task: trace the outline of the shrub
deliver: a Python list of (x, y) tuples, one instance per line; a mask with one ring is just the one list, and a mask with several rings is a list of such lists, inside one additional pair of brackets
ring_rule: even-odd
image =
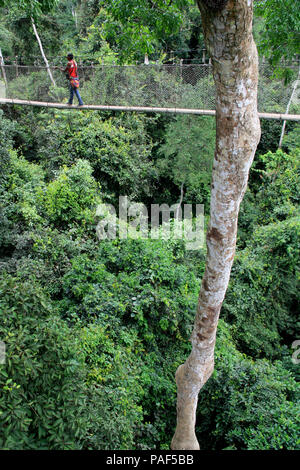
[(92, 325), (82, 328), (79, 322), (71, 328), (57, 316), (53, 307), (37, 283), (30, 281), (22, 283), (11, 276), (3, 276), (0, 282), (0, 338), (6, 345), (6, 357), (5, 364), (0, 366), (0, 384), (1, 388), (0, 409), (0, 448), (5, 449), (129, 449), (133, 447), (136, 434), (142, 418), (142, 410), (138, 403), (143, 392), (137, 380), (139, 371), (135, 358), (135, 350), (139, 347), (134, 334), (120, 334), (120, 344), (116, 346), (103, 327)]
[(93, 222), (97, 203), (101, 202), (97, 192), (99, 186), (92, 176), (92, 169), (89, 163), (84, 160), (78, 160), (76, 164), (69, 168), (64, 167), (58, 176), (54, 181), (50, 182), (45, 193), (44, 202), (46, 213), (52, 223), (56, 226), (65, 227), (71, 224), (83, 225)]
[(9, 153), (10, 157), (10, 162), (4, 177), (2, 186), (0, 184), (0, 218), (1, 222), (0, 227), (0, 253), (4, 256), (10, 255), (20, 241), (21, 234), (27, 229), (35, 227), (42, 223), (41, 210), (39, 199), (39, 193), (44, 186), (43, 175), (42, 169), (36, 165), (29, 163), (23, 158), (17, 156), (16, 152), (11, 150)]
[(66, 324), (56, 316), (49, 302), (39, 287), (31, 282), (19, 283), (12, 277), (4, 277), (1, 281), (1, 308), (1, 339), (5, 342), (7, 352), (5, 365), (0, 366), (1, 388), (0, 410), (1, 415), (0, 448), (5, 449), (38, 449), (56, 448), (73, 449), (78, 447), (77, 436), (85, 430), (87, 423), (82, 420), (87, 399), (82, 385), (84, 381), (84, 371), (81, 366), (82, 362), (76, 355), (76, 337), (72, 337)]
[(70, 166), (74, 164), (80, 159), (88, 161), (93, 169), (93, 175), (100, 184), (107, 198), (114, 198), (114, 202), (118, 202), (118, 195), (126, 195), (136, 200), (147, 197), (152, 193), (151, 185), (156, 181), (156, 172), (153, 168), (150, 156), (152, 145), (151, 140), (146, 131), (146, 119), (138, 115), (109, 117), (104, 119), (102, 115), (94, 112), (76, 113), (70, 118), (70, 112), (57, 112), (53, 115), (47, 115), (47, 120), (35, 132), (37, 143), (37, 155), (42, 164), (52, 178), (54, 172), (64, 165)]
[(297, 285), (297, 280), (299, 252), (299, 219), (295, 217), (259, 228), (252, 234), (252, 239), (244, 250), (237, 254), (237, 258), (233, 267), (229, 287), (222, 308), (222, 312), (226, 321), (233, 325), (233, 331), (234, 337), (242, 351), (255, 357), (265, 356), (270, 357), (280, 357), (280, 346), (284, 342), (290, 343), (297, 334), (297, 306), (299, 302), (299, 295)]
[(82, 318), (90, 319), (95, 318), (103, 324), (109, 323), (112, 329), (119, 327), (120, 323), (137, 327), (141, 337), (153, 344), (166, 344), (178, 337), (187, 336), (195, 313), (197, 300), (197, 282), (194, 274), (173, 255), (172, 243), (168, 244), (162, 240), (129, 240), (102, 241), (96, 253), (84, 254), (72, 259), (72, 267), (65, 275), (63, 281), (64, 296), (60, 307), (62, 314), (67, 316), (77, 314)]
[(203, 442), (202, 449), (218, 450), (226, 448), (231, 449), (265, 450), (278, 449), (290, 450), (299, 449), (299, 442), (297, 430), (299, 426), (299, 403), (297, 403), (297, 393), (299, 393), (299, 386), (292, 377), (290, 372), (283, 368), (282, 363), (278, 361), (273, 364), (266, 360), (253, 361), (237, 351), (232, 341), (229, 328), (221, 319), (217, 336), (215, 364), (216, 371), (199, 394), (198, 421), (201, 425), (199, 432), (200, 442)]

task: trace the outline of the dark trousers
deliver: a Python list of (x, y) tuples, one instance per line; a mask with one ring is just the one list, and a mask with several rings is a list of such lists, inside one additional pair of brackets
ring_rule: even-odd
[(72, 104), (73, 103), (73, 99), (74, 95), (75, 94), (78, 100), (79, 104), (79, 105), (83, 105), (83, 102), (79, 92), (79, 89), (77, 88), (73, 88), (71, 84), (69, 86), (70, 91), (70, 95), (69, 99), (68, 104)]

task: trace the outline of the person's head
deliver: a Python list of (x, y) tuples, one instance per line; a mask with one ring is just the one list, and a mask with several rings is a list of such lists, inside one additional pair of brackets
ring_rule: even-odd
[(74, 57), (72, 53), (70, 53), (67, 55), (67, 59), (69, 60), (73, 60), (73, 56)]

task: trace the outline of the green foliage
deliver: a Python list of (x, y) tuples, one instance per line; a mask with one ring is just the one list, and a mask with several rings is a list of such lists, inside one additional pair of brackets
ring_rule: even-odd
[[(258, 157), (250, 176), (250, 187), (242, 204), (239, 219), (239, 246), (244, 249), (239, 252), (232, 270), (230, 285), (223, 306), (224, 318), (232, 324), (234, 337), (242, 351), (255, 357), (280, 357), (282, 344), (290, 344), (297, 337), (299, 325), (296, 312), (299, 302), (297, 283), (299, 279), (299, 208), (299, 147), (287, 154), (279, 150)], [(249, 230), (252, 234), (249, 241)]]
[(139, 402), (145, 393), (140, 382), (141, 364), (137, 357), (143, 353), (143, 348), (134, 330), (130, 331), (122, 330), (109, 332), (106, 327), (101, 326), (96, 323), (81, 328), (79, 334), (80, 348), (84, 356), (87, 370), (87, 385), (93, 386), (100, 389), (101, 395), (97, 398), (101, 401), (96, 405), (97, 413), (93, 416), (92, 423), (95, 422), (96, 428), (93, 434), (85, 436), (86, 444), (89, 448), (100, 449), (130, 449), (134, 444), (136, 434), (140, 431), (141, 423), (143, 416), (143, 410)]
[(221, 319), (217, 338), (215, 364), (216, 369), (212, 378), (208, 381), (199, 397), (198, 420), (201, 425), (199, 437), (204, 443), (203, 449), (218, 450), (222, 449), (253, 450), (284, 450), (299, 449), (299, 438), (298, 434), (299, 422), (299, 404), (296, 399), (299, 394), (299, 386), (280, 362), (271, 363), (266, 360), (251, 360), (237, 351), (234, 347), (228, 326)]
[[(87, 161), (80, 160), (70, 168), (64, 167), (55, 180), (46, 185), (44, 179), (44, 173), (40, 166), (27, 162), (24, 158), (16, 156), (16, 152), (10, 151), (10, 165), (4, 181), (3, 190), (0, 194), (2, 224), (0, 230), (0, 239), (3, 251), (11, 245), (18, 246), (26, 245), (31, 238), (33, 243), (40, 237), (25, 232), (30, 230), (36, 233), (49, 222), (54, 227), (65, 228), (72, 225), (78, 228), (78, 235), (84, 228), (88, 232), (94, 232), (94, 222), (96, 206), (100, 203), (99, 186), (91, 175), (92, 169)], [(29, 240), (25, 241), (28, 236)]]
[[(117, 240), (96, 242), (95, 233), (95, 207), (99, 199), (98, 189), (101, 167), (93, 157), (92, 147), (102, 134), (104, 148), (109, 151), (109, 136), (130, 135), (131, 149), (138, 151), (138, 140), (144, 130), (150, 131), (156, 122), (133, 116), (127, 120), (123, 116), (98, 119), (88, 115), (80, 116), (84, 124), (78, 129), (66, 114), (58, 113), (57, 130), (46, 113), (41, 114), (33, 136), (29, 118), (21, 115), (19, 119), (26, 124), (21, 144), (26, 151), (26, 140), (40, 150), (37, 156), (33, 150), (29, 153), (47, 169), (46, 176), (40, 165), (31, 163), (10, 150), (14, 129), (7, 120), (3, 121), (10, 161), (5, 171), (2, 198), (6, 222), (1, 225), (5, 238), (1, 254), (2, 285), (0, 314), (5, 320), (0, 335), (7, 344), (9, 362), (9, 374), (3, 378), (4, 395), (0, 407), (17, 411), (2, 415), (8, 424), (0, 435), (1, 447), (12, 449), (168, 449), (176, 421), (176, 388), (174, 378), (176, 369), (187, 357), (190, 347), (188, 341), (194, 318), (200, 281), (204, 268), (204, 253), (188, 253), (182, 241), (144, 240)], [(251, 191), (240, 221), (244, 229), (244, 249), (238, 252), (221, 315), (232, 327), (221, 321), (217, 346), (216, 373), (201, 393), (198, 419), (201, 426), (198, 432), (202, 447), (208, 449), (297, 449), (295, 413), (295, 383), (291, 376), (298, 373), (291, 365), (291, 352), (285, 351), (297, 335), (297, 270), (299, 227), (297, 216), (298, 154), (279, 151), (259, 158), (251, 180)], [(13, 336), (8, 335), (13, 329), (21, 340), (22, 356)], [(115, 141), (115, 152), (122, 152), (126, 139)], [(73, 145), (85, 156), (89, 155), (89, 161), (77, 158)], [(110, 196), (103, 188), (104, 177), (101, 181), (101, 198)], [(138, 188), (138, 177), (133, 174), (131, 187)], [(256, 357), (282, 360), (274, 364)], [(237, 352), (233, 339), (240, 350), (256, 360)], [(157, 134), (155, 142), (160, 142), (163, 135)], [(185, 142), (184, 151), (188, 152), (189, 143)], [(253, 240), (248, 241), (250, 229)]]
[(29, 226), (32, 226), (42, 218), (38, 215), (39, 206), (39, 192), (44, 189), (45, 185), (43, 180), (44, 176), (42, 169), (38, 166), (25, 160), (24, 158), (17, 156), (16, 152), (11, 151), (11, 169), (7, 184), (8, 195), (9, 199), (7, 201), (9, 207), (6, 208), (7, 211), (11, 210), (10, 217), (15, 223), (18, 222), (22, 224), (24, 229), (24, 223)]
[(283, 59), (290, 61), (294, 56), (300, 52), (299, 45), (299, 41), (300, 15), (297, 0), (265, 0), (255, 2), (255, 10), (257, 14), (263, 17), (264, 21), (264, 27), (260, 33), (260, 40), (258, 44), (260, 52), (269, 58), (270, 62), (273, 66), (277, 66), (277, 72), (287, 80), (291, 80), (291, 71), (288, 67), (280, 66), (279, 62)]
[(166, 131), (165, 138), (165, 142), (160, 149), (161, 158), (158, 162), (162, 174), (172, 179), (176, 186), (180, 187), (183, 183), (185, 193), (184, 202), (189, 203), (203, 203), (208, 210), (209, 204), (211, 173), (215, 144), (215, 120), (208, 117), (180, 116), (170, 123)]
[(137, 380), (139, 371), (134, 355), (138, 346), (134, 335), (126, 334), (120, 335), (120, 345), (116, 347), (103, 328), (95, 326), (81, 328), (79, 323), (71, 328), (55, 314), (55, 310), (38, 285), (31, 282), (20, 283), (16, 278), (8, 276), (2, 278), (0, 286), (1, 297), (0, 304), (1, 319), (0, 336), (5, 341), (7, 354), (5, 364), (0, 366), (0, 381), (2, 390), (0, 401), (0, 418), (2, 424), (0, 434), (0, 448), (5, 449), (80, 449), (84, 448), (97, 449), (128, 449), (132, 447), (138, 425), (142, 418), (141, 409), (136, 403), (143, 393)]
[[(299, 186), (299, 145), (289, 154), (279, 150), (273, 153), (269, 151), (266, 155), (257, 156), (250, 172), (249, 187), (242, 204), (239, 216), (239, 233), (240, 243), (245, 243), (249, 229), (255, 230), (256, 226), (265, 225), (296, 216), (298, 214)], [(298, 144), (295, 140), (295, 146)]]
[(256, 199), (260, 206), (263, 217), (258, 220), (258, 223), (264, 224), (270, 222), (293, 216), (297, 213), (297, 207), (299, 202), (300, 182), (300, 151), (299, 148), (289, 155), (279, 150), (274, 154), (270, 152), (261, 157), (261, 161), (265, 164), (266, 170), (260, 172), (262, 180), (262, 184), (258, 191)]
[(48, 114), (41, 117), (41, 125), (35, 132), (39, 155), (50, 175), (62, 165), (71, 165), (79, 159), (84, 159), (88, 161), (93, 169), (93, 175), (101, 184), (102, 191), (118, 205), (118, 195), (126, 195), (134, 199), (147, 197), (151, 194), (150, 185), (156, 176), (150, 157), (151, 141), (145, 133), (145, 123), (142, 117), (135, 115), (104, 119), (96, 112), (71, 115), (62, 111), (53, 114), (50, 122)]
[(60, 306), (61, 311), (64, 316), (71, 317), (77, 315), (88, 320), (95, 319), (103, 325), (109, 323), (112, 330), (117, 330), (120, 324), (135, 326), (144, 340), (153, 346), (157, 344), (168, 344), (172, 339), (185, 337), (189, 332), (196, 306), (197, 296), (197, 286), (195, 277), (185, 266), (180, 265), (180, 255), (175, 257), (172, 251), (177, 249), (173, 241), (167, 244), (161, 240), (117, 240), (115, 241), (102, 241), (97, 251), (89, 255), (85, 254), (72, 259), (72, 267), (65, 275), (63, 279), (64, 294)]
[(291, 152), (297, 151), (299, 147), (300, 137), (300, 125), (297, 123), (293, 130), (292, 130), (286, 134), (283, 140), (283, 146), (286, 147)]
[(36, 19), (44, 13), (51, 11), (56, 4), (57, 4), (58, 0), (13, 0), (14, 1), (8, 0), (0, 0), (0, 7), (14, 8), (22, 12), (26, 13), (28, 17), (34, 16)]
[(0, 187), (0, 253), (3, 255), (10, 255), (17, 245), (23, 243), (19, 235), (25, 230), (34, 227), (38, 224), (42, 223), (42, 218), (40, 214), (39, 193), (44, 188), (43, 174), (43, 170), (36, 165), (30, 163), (21, 157), (18, 157), (15, 151), (10, 150), (8, 153), (9, 157), (9, 163), (6, 167)]
[(109, 21), (103, 22), (103, 33), (108, 40), (112, 38), (118, 47), (120, 59), (125, 60), (131, 57), (135, 57), (139, 53), (150, 53), (154, 51), (156, 44), (169, 34), (172, 34), (178, 30), (182, 21), (182, 12), (188, 2), (184, 0), (177, 0), (173, 2), (159, 0), (152, 4), (146, 2), (142, 3), (136, 0), (125, 1), (119, 0), (112, 3), (102, 0), (99, 5), (105, 9), (109, 16)]
[(1, 51), (4, 57), (7, 56), (11, 55), (13, 50), (13, 45), (15, 38), (13, 33), (7, 28), (5, 23), (3, 19), (1, 17), (0, 22), (0, 37)]
[(94, 216), (97, 204), (100, 203), (100, 198), (97, 192), (100, 188), (92, 176), (92, 169), (90, 165), (87, 161), (79, 159), (76, 164), (69, 168), (64, 167), (58, 176), (54, 181), (50, 182), (43, 196), (46, 213), (50, 221), (59, 226), (65, 226), (71, 223), (86, 224), (90, 224), (94, 221)]
[[(16, 125), (11, 121), (5, 118), (1, 109), (0, 112), (0, 139), (1, 143), (0, 150), (0, 184), (3, 180), (4, 175), (7, 171), (10, 158), (9, 155), (9, 151), (12, 147), (13, 143), (13, 138), (16, 131)], [(2, 183), (0, 187), (0, 193), (2, 187)]]
[(40, 70), (29, 74), (24, 76), (24, 75), (9, 81), (7, 92), (7, 97), (11, 97), (26, 100), (33, 100), (38, 98), (47, 101), (49, 91), (50, 87), (50, 82), (46, 70)]
[[(252, 235), (251, 241), (243, 251), (238, 254), (235, 265), (233, 266), (230, 284), (223, 306), (224, 318), (233, 325), (234, 336), (242, 350), (255, 357), (263, 355), (270, 357), (277, 356), (280, 352), (281, 337), (290, 342), (296, 337), (299, 324), (297, 324), (297, 306), (299, 302), (299, 296), (297, 285), (299, 274), (298, 270), (299, 250), (299, 218), (295, 217), (259, 228)], [(288, 297), (285, 292), (289, 292)]]
[[(272, 152), (276, 152), (280, 138), (282, 126), (282, 121), (264, 119), (260, 121), (261, 127), (261, 138), (257, 148), (255, 161), (254, 162), (254, 166), (256, 163), (256, 159), (261, 155), (263, 155), (270, 151)], [(290, 128), (291, 122), (287, 122), (287, 126)], [(250, 185), (251, 183), (251, 175), (250, 177)]]
[(81, 57), (84, 61), (85, 57), (88, 61), (91, 57), (97, 62), (107, 65), (111, 65), (116, 63), (118, 58), (116, 53), (112, 50), (108, 42), (104, 38), (101, 29), (98, 24), (99, 21), (105, 21), (106, 16), (104, 11), (100, 10), (99, 14), (96, 20), (87, 30), (87, 35), (82, 40), (77, 50), (77, 55)]
[[(178, 202), (179, 187), (184, 183), (184, 202), (203, 203), (208, 209), (210, 176), (215, 136), (214, 120), (210, 118), (88, 112), (81, 113), (4, 107), (0, 114), (1, 165), (0, 186), (0, 340), (6, 343), (6, 363), (0, 366), (0, 447), (4, 449), (142, 449), (168, 449), (176, 421), (176, 388), (174, 373), (190, 352), (189, 336), (192, 328), (205, 260), (205, 250), (186, 250), (183, 240), (97, 240), (95, 208), (102, 199), (118, 206), (118, 195), (127, 195), (131, 200), (146, 203)], [(299, 365), (291, 363), (292, 343), (298, 336), (299, 184), (299, 128), (293, 123), (288, 124), (283, 149), (290, 152), (276, 151), (282, 124), (263, 120), (263, 135), (250, 176), (249, 189), (241, 207), (237, 253), (217, 335), (215, 372), (200, 394), (197, 431), (202, 449), (299, 449), (297, 400)], [(200, 55), (203, 42), (198, 7), (185, 1), (141, 3), (136, 0), (109, 2), (61, 0), (53, 11), (49, 2), (36, 2), (39, 30), (47, 55), (51, 53), (53, 62), (60, 65), (61, 57), (72, 50), (78, 58), (105, 64), (142, 61), (146, 52), (164, 61), (164, 51), (173, 50), (176, 57), (191, 59)], [(214, 96), (213, 80), (204, 78), (193, 86), (181, 72), (176, 76), (149, 65), (140, 68), (138, 77), (130, 66), (121, 75), (119, 67), (111, 67), (100, 77), (95, 68), (86, 78), (82, 92), (85, 102), (101, 101), (110, 105), (110, 98), (117, 90), (119, 104), (154, 105), (169, 103), (202, 108), (207, 96)], [(262, 16), (256, 29), (257, 37), (273, 45), (263, 52), (277, 61), (279, 55), (289, 58), (296, 52), (291, 30), (297, 26), (298, 14), (291, 9), (292, 1), (268, 0), (260, 4)], [(23, 10), (16, 2), (0, 21), (3, 54), (21, 54), (27, 62), (40, 53), (30, 27), (30, 1)], [(55, 69), (56, 89), (51, 88), (47, 75), (42, 71), (9, 80), (9, 92), (15, 97), (67, 100), (64, 75)], [(282, 86), (282, 74), (276, 79), (260, 79), (259, 105), (274, 110), (274, 100), (288, 101), (292, 89)]]
[(81, 361), (76, 354), (76, 337), (72, 336), (66, 325), (52, 312), (51, 305), (41, 290), (30, 282), (21, 285), (15, 278), (5, 277), (1, 279), (1, 338), (6, 344), (7, 353), (5, 364), (0, 367), (1, 386), (2, 390), (0, 402), (1, 417), (0, 448), (5, 449), (31, 449), (60, 448), (69, 449), (76, 448), (76, 437), (87, 424), (82, 418), (87, 400), (83, 387), (84, 380), (80, 365)]

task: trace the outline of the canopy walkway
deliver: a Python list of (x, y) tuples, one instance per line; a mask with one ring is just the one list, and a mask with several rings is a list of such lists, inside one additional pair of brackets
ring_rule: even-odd
[[(68, 80), (58, 67), (49, 67), (54, 83), (50, 81), (47, 68), (39, 66), (6, 65), (2, 63), (0, 69), (0, 105), (21, 105), (76, 110), (131, 111), (149, 113), (173, 113), (215, 116), (215, 91), (212, 73), (211, 65), (207, 64), (179, 65), (148, 65), (126, 66), (103, 65), (91, 66), (79, 66), (80, 92), (85, 105), (79, 108), (67, 106), (68, 92)], [(258, 103), (259, 117), (269, 119), (300, 120), (300, 99), (295, 99), (291, 106), (289, 114), (286, 114), (286, 108), (291, 96), (292, 86), (284, 87), (281, 80), (272, 78), (268, 65), (264, 64), (260, 66), (260, 77), (258, 95)], [(295, 67), (295, 81), (297, 77), (297, 67)]]
[[(204, 115), (215, 116), (215, 110), (211, 110), (178, 108), (143, 107), (133, 106), (120, 106), (98, 105), (71, 106), (65, 103), (58, 103), (11, 99), (4, 99), (0, 98), (0, 104), (8, 104), (52, 108), (78, 110), (91, 110), (114, 111), (139, 112), (146, 113), (161, 113), (184, 114)], [(300, 115), (285, 114), (259, 113), (259, 117), (262, 119), (266, 119), (289, 120), (296, 121), (300, 120)]]

